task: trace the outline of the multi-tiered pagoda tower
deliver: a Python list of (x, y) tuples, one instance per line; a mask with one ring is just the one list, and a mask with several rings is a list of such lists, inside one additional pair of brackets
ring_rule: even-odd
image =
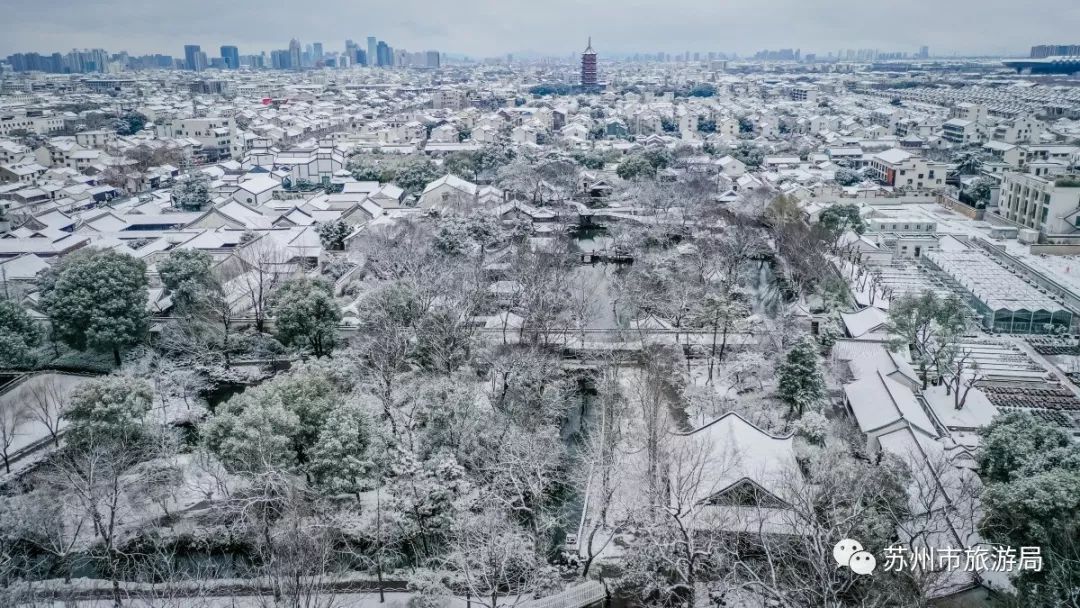
[(590, 36), (586, 50), (583, 52), (581, 62), (581, 85), (583, 89), (598, 89), (597, 56), (591, 45), (591, 38)]

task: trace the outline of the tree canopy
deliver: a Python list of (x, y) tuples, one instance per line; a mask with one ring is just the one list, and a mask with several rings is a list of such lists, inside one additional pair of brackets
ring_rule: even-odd
[(986, 514), (980, 529), (988, 541), (1018, 547), (1041, 547), (1042, 571), (1024, 570), (1014, 580), (1018, 595), (1026, 606), (1065, 606), (1074, 595), (1080, 573), (1077, 548), (1080, 544), (1080, 449), (1066, 431), (1025, 412), (1000, 415), (979, 432), (982, 442), (978, 460), (983, 481), (982, 505)]
[(627, 158), (620, 163), (616, 171), (619, 177), (626, 180), (633, 180), (643, 178), (650, 178), (655, 176), (656, 169), (647, 159), (640, 155), (634, 155)]
[(819, 407), (825, 397), (825, 382), (819, 366), (817, 350), (813, 340), (804, 336), (790, 350), (778, 367), (779, 380), (778, 385), (778, 395), (789, 404), (796, 415), (801, 417), (806, 410)]
[(278, 337), (283, 344), (296, 346), (309, 351), (316, 357), (327, 355), (332, 352), (336, 338), (336, 328), (342, 317), (341, 311), (333, 296), (333, 286), (322, 279), (299, 278), (285, 282), (275, 296), (274, 303), (276, 316), (275, 320)]
[(858, 206), (851, 204), (837, 204), (822, 211), (819, 217), (819, 222), (829, 233), (834, 239), (848, 230), (851, 230), (858, 234), (862, 234), (865, 230), (865, 223), (860, 215)]
[(135, 111), (128, 111), (116, 121), (116, 130), (119, 135), (127, 136), (136, 134), (143, 129), (148, 121), (147, 117)]
[(187, 211), (201, 211), (210, 201), (210, 177), (201, 172), (191, 173), (186, 179), (179, 180), (172, 188), (172, 200), (175, 207)]
[[(309, 364), (238, 394), (222, 404), (213, 418), (207, 423), (204, 434), (207, 444), (230, 470), (256, 474), (262, 471), (283, 469), (301, 472), (330, 480), (340, 473), (331, 460), (341, 455), (335, 446), (321, 443), (332, 435), (344, 446), (363, 447), (367, 442), (366, 436), (352, 434), (366, 433), (363, 420), (352, 413), (337, 411), (344, 407), (350, 385), (343, 375), (322, 364)], [(329, 429), (331, 423), (351, 426), (351, 428)], [(352, 456), (363, 459), (363, 452)]]
[(351, 227), (341, 220), (319, 223), (317, 229), (323, 247), (328, 250), (340, 250), (344, 249), (345, 239), (352, 231)]
[(425, 158), (418, 158), (408, 162), (398, 169), (393, 181), (411, 195), (419, 195), (428, 184), (444, 174), (437, 165)]
[(0, 299), (0, 367), (15, 367), (30, 364), (32, 349), (40, 343), (41, 333), (25, 309), (13, 300), (5, 299)]
[(51, 269), (44, 273), (42, 281), (42, 306), (50, 319), (55, 335), (68, 345), (79, 350), (113, 351), (115, 364), (120, 365), (120, 350), (144, 340), (148, 326), (146, 266), (142, 261), (123, 254), (107, 250), (85, 249), (64, 257)]
[(108, 376), (83, 383), (73, 391), (68, 408), (63, 415), (69, 424), (64, 440), (70, 444), (88, 445), (94, 442), (106, 441), (113, 446), (139, 442), (146, 438), (147, 429), (145, 418), (151, 407), (153, 392), (149, 384), (143, 380), (119, 376)]
[(196, 249), (174, 249), (165, 259), (158, 263), (158, 271), (162, 282), (171, 295), (174, 304), (181, 312), (192, 313), (199, 304), (201, 297), (211, 273), (212, 258), (209, 253)]
[(926, 290), (918, 294), (908, 294), (892, 302), (889, 311), (889, 333), (895, 337), (890, 343), (891, 349), (909, 348), (911, 357), (917, 366), (925, 389), (931, 373), (940, 375), (954, 356), (956, 338), (966, 331), (969, 319), (966, 305), (955, 295), (942, 298), (935, 292)]

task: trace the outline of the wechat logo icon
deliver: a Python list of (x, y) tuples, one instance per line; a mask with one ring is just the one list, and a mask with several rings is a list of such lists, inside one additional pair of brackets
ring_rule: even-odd
[(871, 575), (876, 567), (876, 559), (874, 555), (864, 549), (860, 542), (852, 539), (843, 539), (836, 544), (833, 549), (833, 556), (839, 567), (849, 567), (853, 573), (863, 575)]

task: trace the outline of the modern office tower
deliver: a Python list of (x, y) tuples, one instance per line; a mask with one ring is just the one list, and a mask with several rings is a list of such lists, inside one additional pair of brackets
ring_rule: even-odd
[(204, 66), (200, 64), (200, 59), (201, 47), (198, 45), (184, 45), (185, 67), (187, 70), (200, 71)]
[(324, 51), (322, 42), (314, 42), (313, 45), (313, 59), (315, 62), (323, 60), (324, 55)]
[(239, 69), (240, 63), (238, 47), (229, 45), (231, 46), (222, 46), (220, 49), (221, 56), (227, 69)]
[(301, 46), (299, 41), (295, 38), (290, 41), (289, 48), (289, 67), (292, 69), (299, 69), (302, 67), (301, 58)]
[(346, 40), (344, 56), (347, 58), (347, 64), (360, 64), (357, 60), (360, 48), (352, 39)]
[(378, 41), (376, 48), (376, 60), (375, 65), (382, 67), (393, 67), (393, 51), (385, 41)]
[(378, 42), (374, 36), (369, 36), (367, 39), (367, 48), (368, 66), (375, 66), (379, 65)]

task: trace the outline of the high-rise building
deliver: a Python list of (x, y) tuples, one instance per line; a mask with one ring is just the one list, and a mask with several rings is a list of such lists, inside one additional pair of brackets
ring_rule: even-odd
[(220, 49), (221, 56), (227, 69), (239, 69), (240, 63), (238, 48), (235, 46), (222, 46)]
[(597, 61), (597, 55), (591, 45), (591, 36), (586, 49), (581, 56), (581, 87), (590, 89), (598, 87)]
[(378, 40), (373, 36), (369, 36), (367, 39), (367, 53), (368, 61), (367, 65), (372, 66), (380, 65), (378, 51)]
[(289, 49), (289, 67), (292, 69), (299, 69), (302, 67), (301, 58), (301, 46), (299, 40), (295, 39), (290, 40)]
[(348, 39), (346, 41), (344, 54), (349, 64), (357, 64), (356, 58), (358, 57), (359, 46), (352, 40)]
[(324, 56), (324, 51), (322, 42), (314, 42), (313, 45), (313, 60), (317, 62), (323, 60)]
[(392, 67), (394, 63), (393, 58), (393, 49), (384, 41), (378, 41), (376, 48), (376, 60), (375, 65), (382, 67)]
[(274, 69), (288, 69), (291, 67), (290, 62), (290, 55), (288, 50), (273, 50), (271, 53), (271, 67)]
[(440, 67), (440, 53), (437, 51), (425, 51), (425, 60), (424, 65), (428, 68), (436, 68), (436, 69)]
[(200, 60), (201, 47), (198, 45), (184, 45), (185, 69), (195, 71), (201, 71), (206, 66)]
[(925, 59), (929, 57), (929, 47), (925, 45), (920, 47), (919, 53), (919, 57), (923, 59)]

